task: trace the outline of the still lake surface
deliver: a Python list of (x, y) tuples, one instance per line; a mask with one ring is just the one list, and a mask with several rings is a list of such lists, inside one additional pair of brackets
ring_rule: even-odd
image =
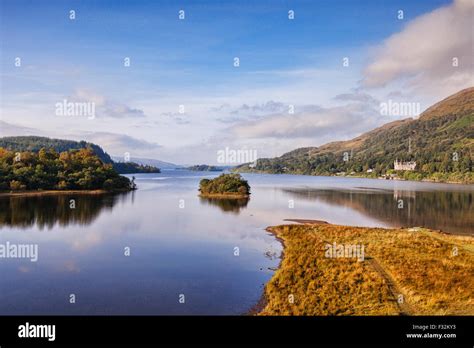
[[(0, 258), (0, 315), (21, 314), (170, 314), (244, 314), (257, 303), (267, 282), (278, 265), (282, 245), (264, 230), (267, 226), (282, 224), (284, 219), (299, 218), (325, 220), (331, 223), (360, 226), (403, 227), (422, 226), (458, 234), (474, 235), (474, 186), (328, 177), (252, 174), (243, 175), (250, 183), (252, 194), (250, 200), (211, 200), (197, 197), (199, 179), (215, 177), (221, 173), (164, 170), (159, 174), (135, 174), (139, 189), (135, 192), (113, 195), (59, 195), (55, 196), (0, 198), (0, 244), (38, 244), (38, 260)], [(69, 199), (76, 199), (76, 209), (69, 209)], [(69, 304), (70, 294), (76, 295), (76, 304)], [(130, 256), (124, 256), (126, 247), (130, 248)], [(179, 303), (180, 295), (184, 295), (185, 303)], [(403, 209), (398, 207), (403, 200)]]

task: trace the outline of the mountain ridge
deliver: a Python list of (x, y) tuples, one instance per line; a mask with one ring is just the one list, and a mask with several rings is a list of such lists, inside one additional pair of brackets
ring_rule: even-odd
[[(246, 164), (237, 167), (235, 171), (318, 175), (345, 175), (350, 172), (352, 175), (374, 177), (386, 176), (414, 180), (427, 180), (451, 182), (474, 182), (472, 171), (474, 147), (474, 87), (469, 87), (454, 94), (429, 107), (417, 119), (409, 118), (390, 122), (346, 141), (335, 141), (316, 147), (303, 147), (288, 152), (279, 157), (258, 159), (254, 168)], [(394, 172), (393, 162), (398, 159), (404, 161), (412, 160), (418, 162), (416, 171)]]
[[(158, 167), (161, 169), (169, 169), (182, 168), (183, 166), (173, 163), (150, 158), (132, 157), (131, 160), (132, 162), (137, 163), (143, 165), (147, 165), (151, 166)], [(112, 160), (116, 162), (124, 162), (124, 161), (123, 157), (119, 156), (111, 156)]]

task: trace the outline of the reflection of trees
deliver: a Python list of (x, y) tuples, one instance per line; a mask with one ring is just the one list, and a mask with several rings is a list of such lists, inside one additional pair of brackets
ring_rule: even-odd
[[(50, 228), (54, 227), (56, 223), (62, 226), (67, 226), (70, 224), (89, 225), (99, 215), (102, 210), (111, 210), (119, 199), (125, 199), (127, 193), (115, 194), (93, 195), (82, 194), (78, 195), (68, 194), (37, 196), (23, 197), (10, 197), (0, 199), (0, 227), (5, 226), (16, 226), (26, 228), (36, 225), (40, 228)], [(75, 199), (75, 209), (70, 209), (70, 200)]]
[[(284, 192), (309, 200), (318, 200), (330, 204), (352, 208), (366, 215), (396, 226), (406, 227), (419, 226), (460, 234), (472, 234), (474, 223), (474, 204), (473, 200), (474, 192), (470, 191), (399, 191), (394, 192), (387, 190), (368, 191), (362, 190), (325, 190), (303, 189), (283, 189)], [(403, 209), (398, 208), (399, 199), (403, 200)]]
[(240, 210), (246, 207), (250, 199), (248, 197), (228, 199), (229, 198), (203, 197), (201, 195), (200, 200), (201, 204), (206, 205), (206, 204), (210, 205), (217, 206), (223, 211), (238, 214), (240, 213)]

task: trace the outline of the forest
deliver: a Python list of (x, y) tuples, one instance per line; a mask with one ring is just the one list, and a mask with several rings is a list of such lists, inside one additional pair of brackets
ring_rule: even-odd
[(64, 151), (59, 153), (55, 150), (42, 148), (37, 152), (28, 151), (18, 152), (10, 151), (0, 147), (0, 191), (52, 190), (91, 190), (124, 191), (134, 189), (135, 185), (131, 180), (117, 173), (113, 168), (112, 164), (103, 163), (91, 148), (76, 149)]

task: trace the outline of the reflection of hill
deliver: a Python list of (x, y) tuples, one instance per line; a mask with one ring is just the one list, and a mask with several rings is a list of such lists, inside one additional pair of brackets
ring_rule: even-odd
[[(120, 198), (125, 198), (127, 194), (123, 193), (121, 194), (93, 195), (80, 194), (82, 195), (55, 195), (20, 197), (12, 197), (0, 199), (0, 227), (5, 226), (10, 226), (26, 228), (36, 225), (40, 228), (51, 228), (58, 224), (61, 226), (67, 226), (71, 224), (87, 225), (93, 222), (98, 216), (103, 209), (111, 210)], [(70, 209), (70, 200), (75, 199), (75, 209)]]
[[(473, 234), (474, 218), (474, 192), (456, 191), (449, 192), (439, 191), (399, 191), (394, 192), (387, 190), (374, 191), (356, 190), (325, 190), (303, 189), (284, 189), (283, 191), (307, 200), (318, 200), (329, 204), (348, 207), (364, 214), (395, 226), (405, 227), (420, 226), (460, 234)], [(403, 209), (398, 209), (398, 199), (403, 199)]]
[(201, 195), (200, 200), (201, 204), (206, 205), (206, 204), (210, 205), (217, 206), (223, 211), (238, 214), (240, 213), (240, 210), (246, 207), (250, 199), (247, 197), (235, 199), (218, 198), (210, 197), (202, 197)]

